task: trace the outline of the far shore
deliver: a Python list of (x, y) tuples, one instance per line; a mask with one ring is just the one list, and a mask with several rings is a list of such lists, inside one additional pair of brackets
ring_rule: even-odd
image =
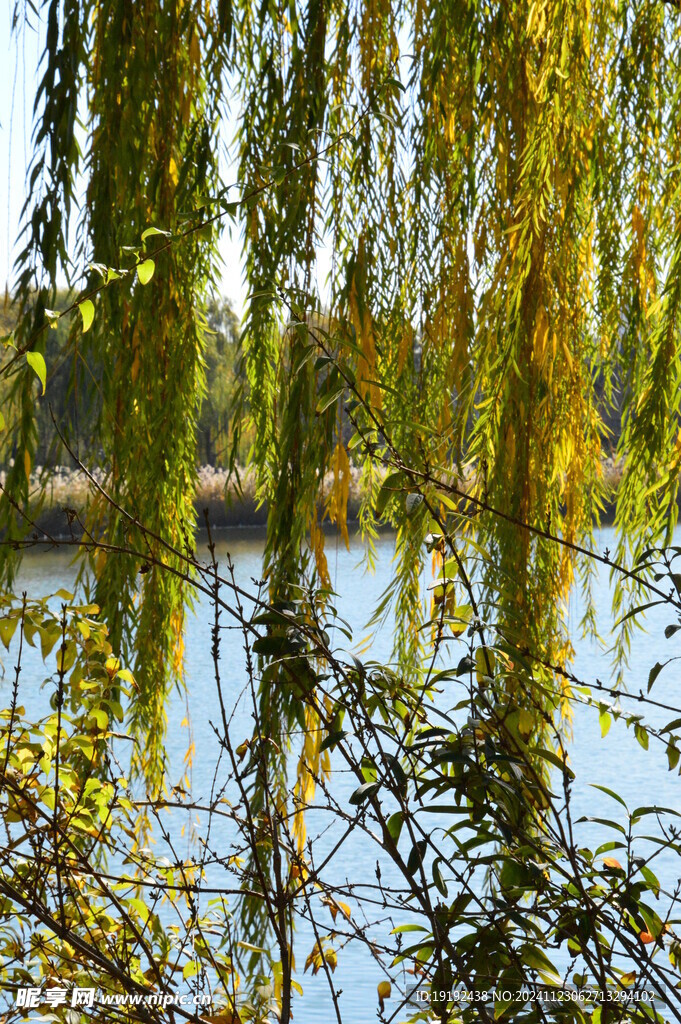
[[(198, 529), (205, 528), (206, 511), (211, 529), (253, 528), (266, 526), (268, 513), (267, 505), (258, 501), (254, 474), (246, 469), (241, 475), (241, 492), (230, 479), (226, 470), (203, 465), (199, 470), (197, 493), (194, 504)], [(81, 516), (86, 509), (93, 487), (82, 472), (60, 466), (45, 472), (38, 466), (31, 479), (31, 492), (37, 495), (40, 489), (40, 479), (48, 472), (43, 504), (35, 503), (30, 515), (38, 528), (55, 537), (70, 535), (69, 518), (73, 520), (72, 510)], [(613, 498), (606, 504), (601, 522), (605, 525), (613, 522), (615, 509), (614, 500), (621, 475), (620, 465), (610, 457), (603, 460), (603, 471), (608, 492)], [(351, 466), (348, 506), (348, 523), (357, 523), (362, 497), (362, 487), (359, 468)], [(332, 475), (328, 474), (324, 482), (324, 491), (328, 493), (332, 485)], [(104, 474), (98, 471), (95, 475), (104, 486)], [(0, 473), (0, 483), (4, 483), (4, 473)]]

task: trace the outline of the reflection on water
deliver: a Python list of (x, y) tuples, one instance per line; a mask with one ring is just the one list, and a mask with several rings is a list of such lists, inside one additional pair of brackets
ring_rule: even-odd
[[(588, 708), (576, 707), (571, 762), (577, 776), (571, 803), (575, 820), (582, 815), (618, 817), (616, 804), (588, 783), (614, 788), (631, 807), (653, 803), (674, 808), (680, 806), (678, 775), (668, 772), (663, 746), (653, 742), (646, 754), (622, 721), (614, 722), (606, 738), (602, 740), (597, 715)], [(174, 694), (171, 702), (167, 745), (172, 783), (180, 779), (189, 739), (189, 727), (181, 724), (188, 711), (195, 754), (192, 770), (192, 790), (197, 803), (209, 799), (214, 786), (229, 785), (227, 765), (219, 763), (219, 751), (212, 725), (217, 725), (217, 707), (211, 650), (209, 601), (200, 594), (188, 620), (186, 641), (187, 695)], [(362, 545), (354, 538), (350, 551), (330, 537), (327, 552), (339, 613), (351, 623), (357, 641), (366, 635), (366, 624), (392, 572), (393, 538), (383, 534), (378, 541), (377, 573), (370, 575), (361, 566)], [(340, 1001), (344, 1022), (359, 1024), (375, 1016), (377, 971), (358, 943), (342, 951), (333, 983), (343, 991)], [(663, 631), (670, 615), (655, 609), (647, 616), (648, 633), (637, 632), (633, 638), (628, 685), (631, 692), (645, 691), (651, 665), (678, 653), (678, 639), (665, 640)], [(37, 551), (26, 554), (15, 591), (37, 597), (71, 584), (77, 573), (70, 552)], [(222, 561), (229, 550), (238, 584), (252, 593), (261, 574), (262, 534), (258, 531), (229, 531), (217, 540), (217, 553)], [(304, 1024), (316, 1024), (322, 1014), (333, 1014), (324, 976), (303, 976), (300, 968), (314, 940), (305, 923), (298, 926), (298, 974), (306, 995), (294, 1005), (295, 1020)], [(375, 879), (377, 847), (356, 833), (326, 872), (336, 882)], [(242, 637), (238, 629), (222, 629), (221, 668), (225, 698), (234, 703), (246, 684)], [(586, 681), (609, 679), (609, 657), (592, 641), (576, 640), (575, 672)], [(28, 648), (22, 674), (22, 701), (29, 710), (45, 706), (45, 695), (36, 691), (44, 673), (38, 652)], [(593, 594), (602, 636), (609, 642), (611, 594), (607, 572), (600, 566), (594, 582)], [(652, 694), (660, 703), (681, 703), (675, 662), (660, 677)], [(231, 728), (235, 744), (251, 735), (253, 726), (248, 705), (241, 705)], [(673, 888), (678, 878), (676, 859), (663, 854), (654, 867), (663, 884)], [(339, 770), (333, 777), (333, 794), (344, 807), (356, 783), (353, 777)], [(379, 660), (388, 658), (391, 645), (390, 622), (375, 637), (369, 657)], [(576, 840), (592, 847), (612, 837), (593, 824), (584, 824)], [(214, 821), (210, 837), (211, 847), (224, 854), (234, 837)], [(646, 720), (659, 726), (676, 716), (662, 709), (645, 709)], [(581, 617), (581, 599), (575, 595), (570, 610), (570, 624), (576, 629)], [(312, 835), (329, 824), (322, 812), (309, 815)], [(604, 528), (598, 542), (599, 548), (614, 547), (612, 531)], [(322, 841), (322, 848), (332, 849), (335, 832), (332, 826)], [(178, 833), (188, 820), (176, 813), (174, 827)], [(383, 880), (390, 885), (391, 867), (382, 864)], [(11, 673), (7, 671), (2, 686), (5, 703)], [(205, 820), (192, 827), (205, 834)], [(423, 579), (424, 600), (428, 579)], [(385, 925), (386, 932), (399, 920)]]

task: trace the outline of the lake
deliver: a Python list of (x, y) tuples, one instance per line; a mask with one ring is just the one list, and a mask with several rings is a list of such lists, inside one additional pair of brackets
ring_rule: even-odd
[[(577, 779), (573, 795), (573, 814), (619, 818), (617, 804), (590, 783), (615, 789), (631, 807), (652, 804), (681, 809), (678, 774), (668, 771), (663, 747), (651, 741), (650, 750), (644, 753), (632, 732), (620, 719), (602, 740), (597, 714), (590, 708), (577, 707), (570, 757)], [(168, 750), (171, 783), (180, 779), (190, 731), (180, 724), (188, 711), (196, 753), (192, 768), (192, 788), (195, 801), (208, 801), (214, 781), (218, 748), (210, 721), (218, 722), (211, 650), (211, 624), (207, 600), (199, 600), (188, 622), (186, 641), (187, 696), (174, 695), (169, 712)], [(379, 536), (376, 573), (368, 574), (362, 566), (362, 544), (355, 537), (349, 551), (333, 537), (327, 537), (327, 554), (339, 612), (351, 623), (356, 639), (366, 636), (365, 626), (390, 578), (394, 545), (391, 534)], [(333, 983), (342, 991), (340, 1002), (345, 1024), (360, 1024), (375, 1017), (377, 1004), (376, 987), (382, 976), (358, 943), (340, 951)], [(635, 633), (627, 682), (630, 691), (645, 690), (651, 665), (679, 653), (678, 639), (665, 640), (664, 628), (672, 619), (669, 611), (654, 609), (647, 616), (648, 631)], [(33, 552), (26, 554), (16, 591), (38, 597), (70, 584), (76, 574), (67, 552)], [(301, 970), (315, 938), (305, 923), (298, 929), (297, 976), (306, 994), (293, 1003), (296, 1024), (311, 1024), (334, 1014), (322, 971), (315, 979)], [(262, 535), (251, 531), (232, 531), (219, 537), (217, 554), (223, 559), (228, 550), (234, 563), (237, 583), (253, 591), (252, 580), (261, 576)], [(337, 882), (375, 879), (377, 848), (356, 833), (327, 871)], [(235, 699), (246, 683), (241, 633), (225, 629), (222, 641), (223, 684), (228, 699)], [(586, 681), (610, 679), (610, 659), (606, 652), (592, 641), (576, 639), (575, 673)], [(609, 646), (611, 642), (611, 589), (607, 570), (600, 565), (594, 581), (594, 595), (601, 635)], [(39, 653), (29, 647), (24, 663), (22, 701), (28, 709), (44, 706), (44, 697), (36, 693), (36, 685), (44, 676)], [(681, 703), (676, 662), (659, 677), (651, 696), (663, 703)], [(358, 783), (351, 773), (339, 772), (333, 775), (332, 792), (344, 807)], [(672, 888), (678, 880), (678, 859), (663, 854), (654, 866), (663, 885)], [(247, 704), (235, 716), (232, 733), (235, 745), (251, 735), (253, 726)], [(390, 622), (375, 637), (369, 658), (387, 659), (391, 649)], [(210, 835), (211, 847), (227, 853), (234, 834), (214, 823)], [(594, 849), (600, 841), (611, 838), (594, 825), (582, 825), (580, 838)], [(662, 709), (631, 709), (645, 710), (646, 720), (661, 726), (676, 715)], [(575, 634), (583, 611), (580, 596), (574, 595), (570, 608), (569, 623)], [(613, 529), (603, 528), (597, 540), (598, 549), (615, 548)], [(186, 814), (175, 814), (173, 828), (178, 836), (182, 824), (188, 825)], [(390, 865), (381, 863), (384, 882), (395, 878)], [(224, 764), (218, 768), (218, 784), (227, 783), (228, 771)], [(2, 683), (4, 704), (8, 703), (9, 672)], [(334, 831), (323, 838), (321, 847), (331, 850)], [(424, 601), (431, 577), (428, 571), (422, 579)], [(386, 933), (401, 921), (397, 918), (380, 926)], [(205, 834), (206, 821), (192, 823), (198, 834)], [(220, 875), (209, 867), (209, 885)], [(309, 830), (320, 827), (316, 820)]]

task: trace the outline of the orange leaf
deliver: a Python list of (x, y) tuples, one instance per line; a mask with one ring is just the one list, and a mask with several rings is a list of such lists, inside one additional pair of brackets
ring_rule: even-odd
[(642, 931), (639, 936), (640, 941), (644, 944), (649, 944), (655, 942), (653, 935), (647, 931)]

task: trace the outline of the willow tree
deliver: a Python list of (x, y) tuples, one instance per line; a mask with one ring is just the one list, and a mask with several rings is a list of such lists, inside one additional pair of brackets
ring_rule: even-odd
[[(447, 543), (455, 559), (459, 591), (466, 590), (466, 559), (481, 588), (473, 622), (504, 659), (512, 692), (514, 656), (532, 654), (539, 684), (535, 727), (561, 703), (559, 668), (571, 658), (564, 613), (577, 566), (575, 545), (590, 543), (606, 497), (601, 456), (615, 448), (624, 468), (616, 510), (622, 557), (639, 558), (646, 536), (668, 534), (675, 523), (679, 467), (679, 335), (676, 320), (681, 274), (678, 185), (679, 14), (672, 4), (539, 0), (494, 5), (458, 0), (230, 4), (130, 3), (125, 0), (51, 0), (31, 195), (26, 206), (27, 246), (20, 258), (18, 351), (39, 351), (45, 311), (60, 265), (71, 267), (66, 240), (77, 174), (88, 176), (80, 255), (105, 275), (94, 326), (84, 339), (76, 319), (68, 354), (82, 389), (89, 345), (103, 353), (100, 434), (114, 500), (151, 525), (160, 545), (191, 543), (195, 434), (202, 387), (200, 305), (214, 277), (211, 241), (194, 228), (223, 217), (213, 134), (222, 98), (236, 116), (240, 199), (228, 212), (241, 212), (250, 290), (242, 341), (242, 392), (255, 430), (252, 457), (269, 511), (266, 557), (273, 599), (300, 601), (299, 581), (313, 557), (320, 582), (329, 585), (321, 521), (327, 515), (345, 535), (350, 459), (361, 465), (365, 496), (360, 521), (369, 540), (380, 517), (397, 527), (397, 573), (389, 594), (397, 609), (396, 653), (405, 672), (415, 672), (423, 616), (419, 585), (426, 533), (434, 527), (437, 572), (447, 573)], [(118, 556), (95, 563), (98, 597), (117, 637), (133, 623), (141, 691), (135, 709), (141, 733), (159, 738), (168, 679), (181, 668), (182, 590), (151, 572), (136, 580), (139, 559)], [(18, 360), (11, 425), (17, 459), (6, 488), (14, 502), (24, 500), (34, 444), (34, 380)], [(267, 725), (283, 734), (297, 709), (296, 698), (265, 685), (262, 700)], [(96, 503), (91, 524), (115, 545), (126, 548), (130, 520)], [(140, 238), (149, 225), (171, 233), (149, 266)], [(321, 296), (315, 268), (320, 240), (332, 253), (329, 279)], [(79, 102), (88, 103), (83, 167), (75, 128)], [(3, 527), (20, 535), (14, 505), (3, 495)], [(603, 418), (611, 406), (622, 420), (620, 438), (610, 436)], [(236, 403), (235, 452), (246, 407)]]
[[(217, 155), (213, 148), (223, 51), (216, 41), (228, 28), (225, 10), (200, 12), (183, 4), (56, 1), (46, 4), (47, 29), (43, 76), (36, 101), (38, 116), (30, 181), (35, 190), (25, 206), (27, 244), (19, 258), (20, 277), (16, 298), (19, 321), (13, 340), (16, 346), (44, 352), (43, 322), (57, 316), (51, 311), (60, 267), (75, 285), (74, 269), (89, 266), (80, 285), (84, 294), (99, 293), (97, 315), (91, 298), (83, 301), (63, 358), (71, 362), (74, 391), (89, 394), (99, 408), (97, 439), (104, 456), (107, 498), (99, 494), (89, 510), (85, 531), (116, 551), (114, 558), (101, 549), (94, 560), (96, 602), (104, 609), (115, 646), (134, 654), (139, 693), (132, 709), (134, 729), (142, 742), (138, 767), (155, 787), (162, 781), (165, 701), (169, 683), (182, 677), (185, 591), (172, 572), (161, 572), (151, 563), (169, 550), (190, 547), (195, 523), (192, 499), (195, 488), (196, 429), (204, 387), (202, 306), (213, 279), (215, 260), (208, 227), (197, 240), (192, 221), (203, 219), (201, 197), (217, 190)], [(13, 387), (15, 442), (24, 448), (8, 480), (6, 494), (26, 500), (35, 447), (32, 380), (18, 374)], [(81, 185), (86, 182), (75, 261), (66, 248), (75, 190)], [(3, 495), (3, 525), (14, 537), (23, 529), (14, 504)], [(185, 232), (184, 244), (167, 248), (156, 262), (147, 255), (173, 233)], [(79, 103), (87, 106), (85, 153), (76, 138)], [(140, 554), (133, 520), (142, 519), (150, 531)], [(166, 558), (172, 570), (181, 567), (177, 557)], [(57, 427), (69, 437), (68, 423)]]
[[(491, 5), (458, 2), (321, 4), (257, 9), (244, 3), (236, 16), (235, 53), (241, 95), (240, 172), (245, 190), (255, 190), (268, 175), (273, 185), (250, 204), (245, 226), (252, 298), (244, 332), (244, 355), (257, 434), (255, 461), (271, 508), (266, 555), (276, 590), (296, 579), (310, 539), (321, 580), (327, 573), (317, 523), (320, 513), (343, 525), (349, 454), (361, 465), (366, 494), (360, 520), (370, 538), (379, 514), (397, 528), (398, 567), (390, 594), (397, 612), (396, 652), (405, 671), (415, 670), (424, 617), (419, 586), (426, 533), (435, 527), (448, 541), (434, 540), (437, 572), (463, 577), (446, 596), (451, 607), (491, 625), (511, 699), (520, 686), (512, 666), (529, 654), (534, 666), (536, 718), (534, 730), (558, 707), (568, 714), (560, 669), (572, 656), (565, 614), (576, 570), (588, 589), (590, 568), (576, 560), (577, 546), (590, 547), (608, 494), (601, 463), (605, 454), (616, 453), (623, 471), (616, 507), (622, 560), (638, 561), (650, 536), (670, 535), (675, 522), (679, 464), (678, 190), (679, 15), (665, 4), (518, 3)], [(313, 282), (319, 238), (333, 253), (323, 308)], [(483, 590), (472, 614), (462, 563), (465, 558)], [(356, 429), (347, 452), (341, 427), (347, 413)], [(399, 471), (381, 485), (380, 466)], [(334, 477), (329, 494), (319, 485), (329, 471)], [(619, 438), (605, 425), (620, 418)], [(626, 587), (619, 587), (618, 607), (627, 601)]]

